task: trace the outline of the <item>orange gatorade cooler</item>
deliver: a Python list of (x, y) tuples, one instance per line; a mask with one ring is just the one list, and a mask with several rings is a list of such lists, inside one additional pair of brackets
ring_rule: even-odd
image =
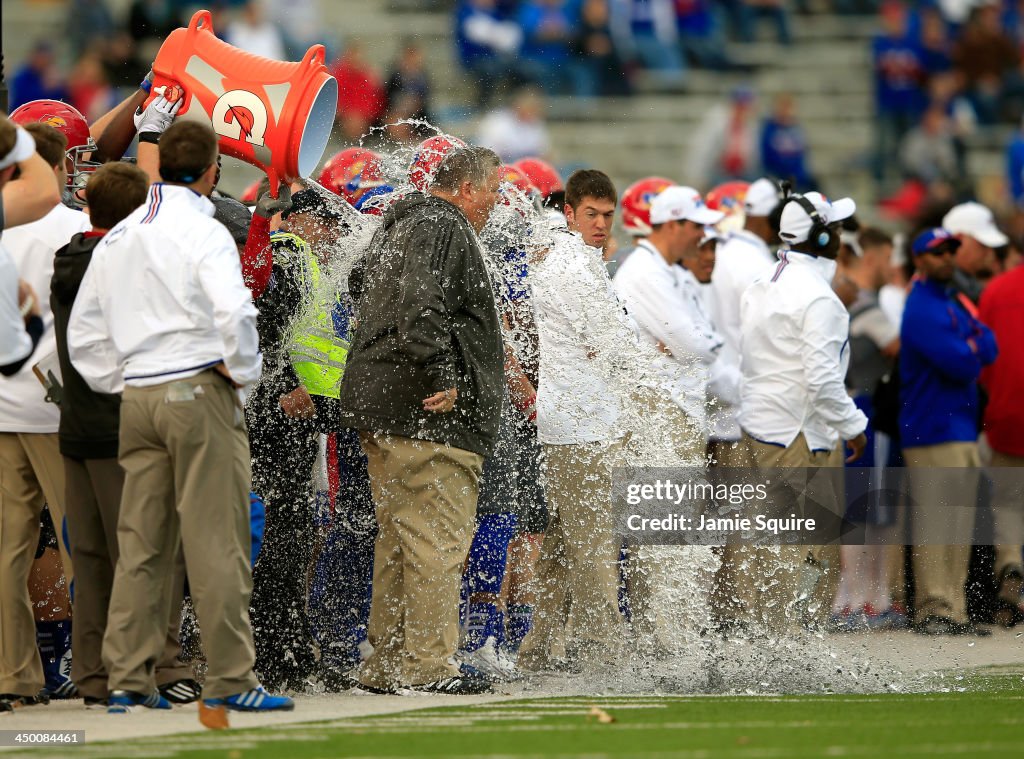
[(209, 11), (199, 10), (192, 16), (188, 27), (174, 30), (163, 43), (154, 62), (154, 85), (147, 103), (157, 96), (158, 89), (179, 83), (184, 90), (185, 101), (178, 117), (209, 122), (218, 135), (221, 152), (254, 165), (267, 172), (275, 196), (279, 182), (310, 176), (321, 161), (334, 121), (338, 94), (337, 81), (326, 71), (324, 46), (312, 46), (299, 63), (276, 61), (245, 52), (220, 40), (214, 35)]

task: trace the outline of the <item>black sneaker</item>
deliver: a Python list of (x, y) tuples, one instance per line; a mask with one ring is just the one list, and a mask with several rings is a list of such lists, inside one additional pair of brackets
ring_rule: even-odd
[(100, 709), (105, 710), (108, 705), (108, 699), (105, 697), (98, 697), (84, 696), (83, 699), (85, 708), (88, 710), (96, 710)]
[(406, 686), (398, 692), (406, 691), (413, 693), (433, 693), (453, 695), (477, 695), (491, 692), (493, 687), (493, 681), (471, 666), (462, 663), (460, 667), (461, 674), (452, 676), (428, 683)]
[(201, 687), (197, 681), (189, 678), (185, 678), (164, 685), (158, 686), (158, 690), (165, 699), (174, 704), (187, 704), (192, 703), (198, 700), (201, 694)]
[(0, 694), (0, 711), (12, 711), (19, 708), (40, 705), (47, 705), (50, 701), (49, 695), (44, 689), (35, 696), (27, 696), (9, 693)]

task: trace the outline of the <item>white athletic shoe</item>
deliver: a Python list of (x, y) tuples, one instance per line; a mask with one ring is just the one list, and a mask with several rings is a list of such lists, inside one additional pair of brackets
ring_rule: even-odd
[(498, 648), (496, 639), (492, 636), (487, 638), (483, 645), (477, 650), (470, 652), (460, 652), (459, 660), (473, 667), (485, 675), (497, 681), (507, 682), (517, 680), (521, 677), (513, 659)]

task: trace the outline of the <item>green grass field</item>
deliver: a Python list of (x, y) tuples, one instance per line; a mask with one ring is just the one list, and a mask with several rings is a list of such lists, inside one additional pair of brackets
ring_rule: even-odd
[[(1024, 677), (1016, 673), (979, 675), (954, 683), (959, 692), (859, 695), (663, 697), (659, 696), (542, 698), (419, 710), (397, 714), (224, 733), (211, 733), (89, 745), (65, 754), (110, 757), (206, 757), (288, 759), (361, 757), (665, 757), (772, 759), (776, 757), (1024, 757)], [(607, 715), (602, 723), (594, 706)]]

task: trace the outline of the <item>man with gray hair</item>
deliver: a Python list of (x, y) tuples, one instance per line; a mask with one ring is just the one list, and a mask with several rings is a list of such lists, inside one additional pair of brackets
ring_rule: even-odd
[(478, 485), (484, 457), (491, 454), (497, 438), (504, 379), (504, 351), (493, 289), (477, 234), (483, 228), (498, 197), (500, 162), (496, 154), (484, 148), (470, 147), (451, 151), (441, 163), (426, 193), (413, 192), (389, 208), (366, 256), (349, 280), (358, 318), (341, 390), (342, 423), (359, 430), (367, 458), (378, 524), (368, 636), (374, 651), (359, 673), (360, 687), (370, 692), (393, 692), (399, 689), (447, 693), (477, 693), (489, 690), (490, 683), (478, 674), (461, 670), (452, 660), (458, 646), (460, 578), (474, 532)]

